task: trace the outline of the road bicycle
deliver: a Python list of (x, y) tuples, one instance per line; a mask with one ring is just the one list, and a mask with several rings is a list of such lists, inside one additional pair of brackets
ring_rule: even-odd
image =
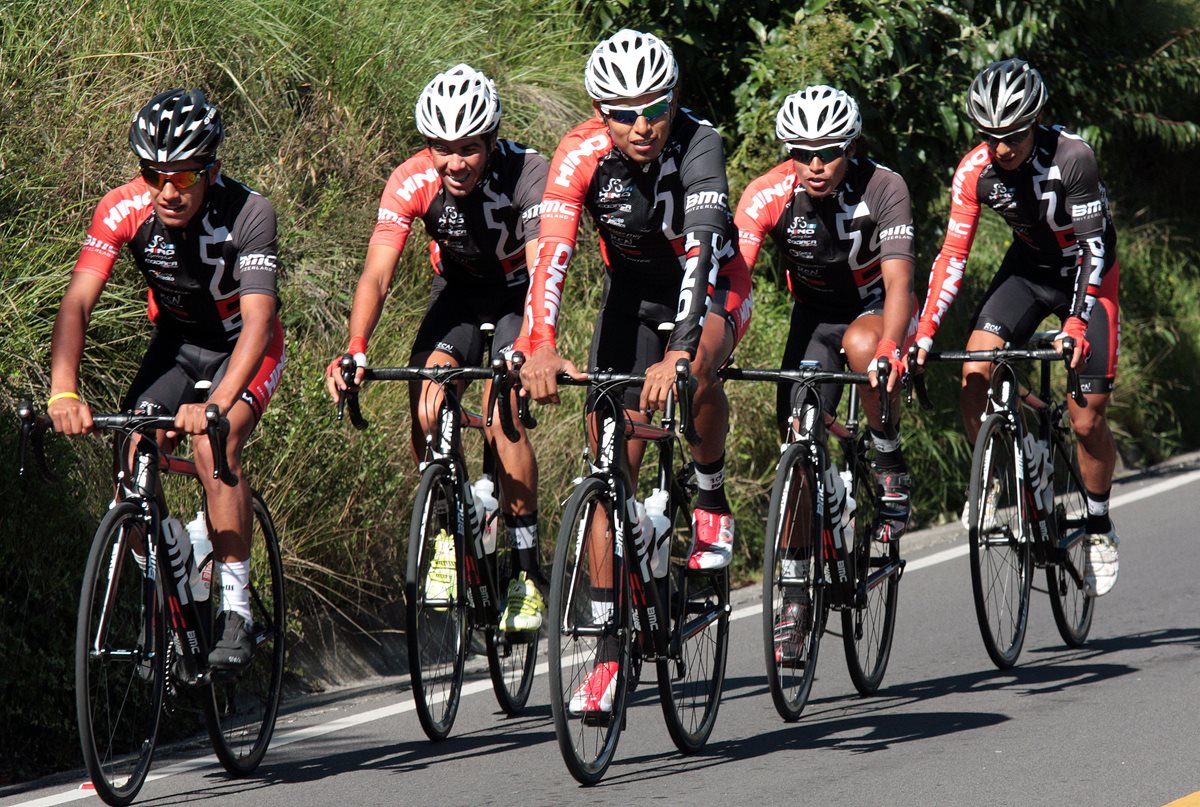
[[(277, 533), (264, 500), (252, 491), (253, 528), (249, 594), (255, 650), (249, 667), (236, 673), (209, 669), (208, 656), (220, 607), (220, 571), (212, 556), (173, 561), (164, 522), (171, 514), (159, 478), (165, 474), (198, 480), (195, 462), (164, 452), (155, 439), (155, 431), (174, 428), (174, 416), (136, 413), (93, 414), (94, 429), (113, 432), (117, 495), (96, 530), (83, 576), (75, 638), (75, 688), (77, 717), (84, 760), (97, 794), (110, 805), (126, 805), (136, 797), (148, 774), (159, 735), (161, 714), (189, 708), (188, 696), (200, 698), (210, 739), (219, 761), (228, 772), (239, 777), (255, 771), (268, 748), (279, 708), (286, 644), (284, 575)], [(17, 409), (22, 423), (21, 474), (27, 444), (31, 444), (44, 477), (54, 479), (45, 461), (42, 433), (53, 428), (47, 416), (36, 414), (30, 402), (22, 402)], [(229, 426), (213, 404), (206, 409), (216, 477), (231, 486), (239, 482), (226, 466), (224, 436)], [(197, 573), (210, 571), (212, 584), (202, 600), (193, 595), (190, 583)], [(186, 533), (175, 539), (188, 542)]]
[[(727, 368), (720, 373), (725, 379), (794, 384), (800, 386), (775, 474), (764, 545), (762, 630), (767, 677), (775, 709), (786, 722), (798, 721), (809, 697), (814, 679), (820, 643), (831, 609), (840, 611), (844, 650), (851, 679), (861, 695), (873, 694), (880, 688), (890, 656), (898, 603), (899, 584), (905, 567), (898, 541), (881, 542), (874, 537), (875, 488), (866, 430), (859, 431), (860, 402), (857, 385), (868, 383), (868, 374), (823, 370), (817, 362), (804, 361), (795, 371)], [(823, 384), (848, 385), (848, 412), (844, 422), (825, 418), (818, 389)], [(890, 401), (884, 385), (880, 385), (881, 412), (885, 423), (890, 419)], [(829, 448), (831, 435), (839, 446), (844, 470), (839, 474)], [(886, 379), (890, 368), (884, 359), (877, 368), (878, 377)], [(792, 624), (785, 637), (777, 633), (782, 620)], [(856, 507), (852, 514), (846, 509), (852, 500)]]
[[(677, 364), (677, 380), (659, 425), (629, 419), (620, 398), (625, 387), (644, 383), (645, 375), (589, 373), (581, 381), (560, 374), (559, 385), (592, 385), (585, 419), (591, 425), (594, 447), (585, 452), (590, 471), (577, 479), (564, 509), (551, 578), (548, 642), (551, 705), (559, 747), (568, 768), (577, 781), (588, 786), (601, 780), (612, 760), (626, 719), (630, 696), (638, 685), (644, 663), (655, 663), (661, 705), (671, 739), (683, 754), (695, 753), (703, 747), (715, 726), (725, 674), (730, 612), (728, 570), (691, 571), (686, 565), (693, 545), (691, 497), (696, 489), (692, 462), (677, 467), (674, 454), (681, 433), (692, 443), (699, 442), (691, 421), (691, 381), (686, 360)], [(651, 538), (641, 528), (625, 449), (628, 440), (647, 442), (657, 449), (656, 488), (668, 493), (666, 534)], [(572, 703), (599, 663), (613, 664), (614, 679), (610, 710)]]
[[(1085, 643), (1093, 619), (1094, 599), (1088, 595), (1084, 576), (1088, 550), (1086, 531), (1087, 502), (1065, 398), (1056, 398), (1051, 385), (1051, 367), (1066, 363), (1068, 392), (1078, 405), (1086, 406), (1077, 373), (1069, 367), (1074, 341), (1064, 338), (1062, 352), (1051, 346), (1058, 333), (1038, 332), (1026, 347), (928, 353), (925, 362), (952, 361), (992, 362), (993, 366), (982, 423), (973, 451), (968, 502), (971, 579), (976, 614), (984, 645), (992, 661), (1002, 670), (1014, 666), (1021, 652), (1026, 632), (1034, 568), (1043, 566), (1053, 615), (1061, 637), (1070, 648)], [(1022, 384), (1017, 364), (1029, 361), (1040, 362), (1038, 392), (1034, 393)], [(926, 408), (930, 405), (922, 384), (915, 387)]]
[[(468, 465), (462, 443), (462, 429), (482, 430), (498, 411), (504, 436), (515, 443), (519, 438), (509, 397), (514, 385), (503, 358), (495, 357), (487, 367), (429, 367), (365, 368), (364, 381), (431, 381), (438, 385), (441, 396), (435, 432), (428, 435), (410, 524), (405, 591), (406, 632), (414, 699), (420, 724), (428, 738), (437, 742), (449, 736), (457, 713), (472, 633), (483, 633), (492, 685), (501, 710), (512, 716), (523, 711), (531, 691), (541, 633), (499, 630), (509, 581), (518, 573), (516, 554), (504, 529), (503, 505), (480, 518), (468, 474)], [(349, 389), (339, 404), (339, 420), (345, 406), (356, 429), (367, 428), (358, 401), (353, 358), (343, 357), (341, 371)], [(492, 381), (486, 416), (467, 410), (461, 402), (462, 382), (484, 378)], [(496, 460), (485, 439), (483, 450), (483, 471), (495, 479)], [(533, 426), (523, 400), (516, 414), (529, 429)], [(495, 534), (494, 546), (484, 546), (487, 534)], [(493, 332), (484, 327), (485, 338)]]

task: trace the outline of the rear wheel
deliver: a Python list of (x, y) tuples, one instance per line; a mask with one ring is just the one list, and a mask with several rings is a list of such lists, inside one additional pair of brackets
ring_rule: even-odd
[(727, 569), (709, 573), (689, 571), (687, 565), (692, 543), (692, 514), (685, 500), (680, 497), (675, 502), (675, 516), (670, 538), (669, 563), (666, 578), (658, 582), (660, 591), (668, 590), (663, 604), (670, 615), (671, 657), (657, 660), (657, 676), (661, 702), (668, 730), (678, 749), (686, 755), (699, 751), (708, 740), (716, 721), (723, 685), (728, 645), (729, 621), (729, 581)]
[(1057, 627), (1065, 643), (1071, 647), (1083, 646), (1090, 630), (1096, 599), (1087, 595), (1084, 578), (1088, 549), (1086, 538), (1087, 499), (1079, 468), (1073, 431), (1056, 431), (1052, 441), (1054, 498), (1054, 517), (1056, 528), (1057, 548), (1053, 556), (1056, 562), (1047, 564), (1046, 572), (1052, 610)]
[[(211, 687), (212, 697), (205, 701), (206, 715), (210, 737), (217, 756), (226, 770), (235, 775), (247, 775), (256, 769), (269, 746), (276, 720), (281, 693), (285, 653), (286, 615), (283, 569), (278, 537), (263, 500), (255, 493), (253, 500), (253, 527), (249, 594), (255, 647), (250, 666), (237, 674), (214, 673)], [(220, 582), (213, 558), (206, 560), (213, 568), (210, 600), (214, 616), (220, 609)], [(197, 557), (196, 563), (204, 563), (206, 559)]]
[(901, 570), (898, 541), (882, 543), (874, 539), (875, 503), (876, 492), (871, 468), (860, 445), (854, 461), (855, 465), (853, 496), (857, 504), (854, 522), (852, 560), (855, 568), (856, 600), (854, 607), (842, 611), (843, 642), (850, 676), (859, 693), (865, 695), (875, 694), (881, 684), (889, 661), (896, 618)]
[(780, 716), (790, 722), (798, 719), (807, 702), (814, 678), (825, 606), (826, 588), (816, 585), (821, 554), (821, 532), (817, 506), (815, 474), (806, 445), (797, 443), (788, 447), (779, 461), (770, 503), (764, 552), (762, 628), (767, 676), (772, 699)]
[(76, 630), (75, 687), (77, 717), (84, 760), (97, 794), (110, 805), (129, 804), (141, 789), (151, 764), (163, 701), (167, 647), (164, 606), (155, 578), (168, 568), (165, 562), (155, 576), (147, 574), (146, 524), (140, 506), (124, 501), (111, 508), (101, 521), (92, 544), (83, 579)]
[[(551, 705), (560, 752), (573, 778), (587, 786), (599, 782), (613, 758), (624, 720), (625, 697), (630, 685), (630, 658), (629, 605), (623, 566), (614, 551), (615, 532), (609, 489), (604, 480), (590, 476), (577, 486), (565, 508), (553, 564), (549, 610), (548, 653)], [(611, 689), (595, 686), (591, 700), (587, 696), (589, 684), (605, 683), (612, 677)]]
[[(492, 625), (485, 631), (488, 662), (493, 687), (500, 709), (510, 716), (522, 712), (531, 692), (540, 640), (540, 632), (510, 633), (500, 630), (498, 625)], [(498, 510), (494, 515), (496, 522), (496, 550), (492, 560), (495, 564), (498, 603), (504, 601), (509, 583), (517, 574), (516, 553), (512, 545), (512, 537), (504, 527), (504, 518)]]
[(456, 535), (458, 497), (449, 467), (442, 462), (431, 462), (422, 473), (411, 523), (406, 576), (406, 622), (410, 672), (416, 709), (422, 728), (431, 740), (444, 740), (452, 728), (460, 700), (467, 646), (468, 619), (463, 570), (463, 545)]
[(977, 618), (985, 648), (995, 664), (1002, 669), (1010, 668), (1020, 655), (1026, 631), (1032, 578), (1031, 546), (1024, 532), (1020, 499), (1022, 491), (1017, 465), (1016, 439), (1003, 414), (994, 414), (981, 427), (973, 452), (969, 499), (969, 531), (972, 586)]

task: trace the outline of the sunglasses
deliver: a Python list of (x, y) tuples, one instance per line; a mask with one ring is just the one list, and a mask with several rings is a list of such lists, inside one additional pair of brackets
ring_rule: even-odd
[(673, 96), (673, 91), (646, 104), (638, 106), (620, 106), (605, 104), (600, 104), (600, 110), (603, 115), (624, 125), (633, 125), (639, 117), (643, 117), (649, 122), (653, 122), (661, 118), (669, 112)]
[(1032, 133), (1033, 128), (1031, 124), (1030, 126), (1011, 132), (1000, 135), (978, 130), (978, 135), (985, 144), (993, 148), (1002, 143), (1010, 147), (1022, 142)]
[(161, 191), (168, 182), (172, 184), (179, 190), (184, 190), (191, 187), (205, 177), (214, 164), (210, 163), (202, 168), (173, 172), (165, 172), (143, 165), (141, 169), (141, 175), (145, 182), (155, 189)]
[(845, 155), (849, 146), (848, 142), (815, 148), (800, 146), (790, 146), (788, 150), (792, 159), (807, 165), (815, 158), (819, 158), (822, 163), (829, 163)]

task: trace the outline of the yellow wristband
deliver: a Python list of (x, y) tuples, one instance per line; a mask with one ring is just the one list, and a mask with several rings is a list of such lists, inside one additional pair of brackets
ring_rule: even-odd
[(68, 398), (80, 401), (82, 400), (79, 394), (75, 392), (61, 392), (51, 396), (47, 402), (47, 408), (55, 402), (60, 399)]

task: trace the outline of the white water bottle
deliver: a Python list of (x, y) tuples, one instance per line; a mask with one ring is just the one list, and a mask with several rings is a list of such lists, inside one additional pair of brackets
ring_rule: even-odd
[(191, 601), (188, 573), (188, 563), (192, 550), (191, 542), (182, 524), (174, 517), (168, 517), (162, 520), (162, 529), (168, 552), (168, 557), (173, 578), (177, 583), (177, 588), (180, 602), (185, 605)]
[(499, 503), (494, 494), (494, 483), (491, 478), (484, 476), (475, 481), (472, 485), (472, 491), (474, 496), (477, 518), (483, 529), (483, 541), (485, 552), (489, 554), (495, 553), (497, 532), (496, 513)]
[(667, 574), (669, 561), (669, 536), (670, 520), (666, 513), (666, 509), (669, 503), (669, 497), (666, 491), (655, 488), (645, 502), (647, 521), (650, 529), (648, 541), (651, 547), (650, 564), (652, 573), (655, 578), (662, 578)]
[(208, 531), (205, 512), (199, 509), (195, 518), (185, 525), (192, 549), (192, 554), (194, 561), (190, 579), (190, 586), (193, 597), (197, 602), (204, 602), (208, 600), (210, 593), (213, 564), (216, 559), (212, 557), (213, 547)]

